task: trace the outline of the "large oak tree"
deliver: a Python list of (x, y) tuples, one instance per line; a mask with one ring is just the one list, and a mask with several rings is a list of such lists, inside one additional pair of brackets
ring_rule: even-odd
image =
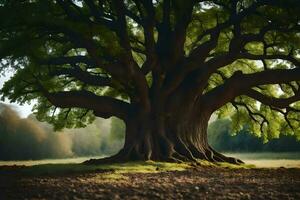
[(260, 135), (266, 139), (277, 136), (280, 132), (299, 135), (300, 89), (300, 5), (299, 0), (140, 0), (2, 0), (0, 4), (0, 45), (1, 71), (13, 70), (14, 74), (1, 90), (2, 96), (14, 102), (24, 103), (36, 99), (34, 108), (38, 119), (53, 123), (57, 129), (65, 127), (81, 127), (93, 121), (95, 117), (108, 118), (114, 116), (123, 120), (126, 126), (125, 145), (118, 154), (100, 161), (89, 161), (95, 163), (105, 161), (150, 160), (179, 161), (202, 159), (240, 163), (237, 159), (225, 157), (210, 147), (207, 140), (207, 127), (209, 119), (214, 112), (220, 117), (231, 117), (234, 130), (240, 130), (245, 123), (255, 133)]

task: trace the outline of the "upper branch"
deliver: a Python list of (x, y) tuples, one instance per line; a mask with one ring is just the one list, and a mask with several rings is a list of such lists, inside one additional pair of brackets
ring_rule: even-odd
[(131, 52), (131, 48), (130, 41), (127, 28), (126, 13), (126, 8), (124, 2), (121, 0), (113, 0), (113, 4), (116, 11), (117, 19), (117, 33), (119, 37), (121, 46), (126, 50), (125, 55), (127, 56), (127, 60), (129, 58), (131, 59), (132, 57)]
[(146, 60), (143, 65), (142, 68), (143, 73), (146, 74), (148, 73), (156, 66), (157, 62), (157, 55), (155, 49), (155, 43), (154, 28), (157, 22), (156, 23), (155, 16), (155, 8), (154, 8), (152, 0), (145, 0), (141, 1), (137, 0), (134, 0), (135, 3), (137, 8), (138, 8), (142, 23), (141, 24), (143, 28), (145, 42), (144, 42), (143, 46), (145, 46), (145, 50)]
[(90, 0), (84, 0), (84, 1), (90, 10), (91, 11), (91, 15), (95, 18), (97, 22), (104, 25), (112, 30), (114, 30), (115, 31), (117, 27), (116, 28), (116, 23), (114, 17), (105, 13), (104, 12), (101, 8), (101, 4), (100, 7), (97, 6), (94, 1)]
[[(191, 66), (190, 68), (184, 67), (187, 69), (192, 70), (199, 67), (208, 69), (212, 73), (219, 68), (224, 66), (231, 62), (225, 62), (225, 64), (220, 64), (217, 60), (226, 58), (228, 60), (234, 61), (240, 53), (242, 51), (244, 51), (244, 47), (247, 43), (252, 42), (265, 42), (264, 37), (267, 32), (272, 31), (284, 32), (285, 33), (294, 31), (299, 31), (299, 25), (297, 25), (290, 27), (290, 25), (277, 23), (278, 22), (268, 21), (264, 27), (261, 27), (259, 33), (251, 33), (243, 34), (240, 26), (244, 18), (248, 16), (253, 14), (257, 14), (257, 9), (263, 6), (269, 5), (270, 6), (286, 6), (280, 1), (268, 1), (262, 0), (254, 3), (250, 6), (244, 9), (238, 13), (235, 12), (236, 6), (232, 6), (230, 16), (227, 21), (217, 25), (214, 27), (205, 31), (199, 36), (201, 40), (204, 36), (209, 35), (211, 39), (209, 41), (202, 44), (193, 50), (190, 55), (189, 60), (193, 60), (196, 58), (198, 59), (198, 63), (193, 62), (189, 62)], [(203, 58), (204, 52), (207, 56), (211, 56), (207, 54), (214, 48), (217, 43), (218, 37), (214, 37), (214, 35), (219, 36), (215, 33), (220, 33), (223, 29), (231, 27), (229, 26), (233, 26), (233, 37), (230, 42), (228, 51), (222, 55), (214, 57), (214, 59), (212, 55), (208, 62), (204, 63), (200, 62)], [(236, 0), (231, 3), (235, 5)], [(212, 40), (216, 40), (213, 44)], [(243, 56), (239, 55), (240, 59)]]
[[(217, 56), (216, 58), (210, 59), (206, 61), (209, 56), (210, 52), (218, 45), (218, 41), (220, 34), (222, 30), (231, 26), (239, 26), (239, 23), (248, 15), (256, 11), (256, 9), (262, 4), (255, 2), (250, 6), (239, 13), (233, 12), (231, 10), (229, 18), (225, 22), (218, 24), (214, 27), (206, 30), (200, 35), (198, 37), (197, 41), (199, 41), (204, 37), (208, 35), (210, 38), (209, 40), (203, 43), (191, 51), (190, 55), (186, 58), (182, 65), (167, 79), (165, 89), (169, 93), (180, 85), (186, 82), (191, 82), (191, 77), (187, 75), (191, 72), (195, 83), (193, 84), (197, 85), (199, 81), (206, 82), (202, 81), (209, 78), (212, 70), (230, 63), (235, 60), (235, 54), (239, 53), (238, 48), (242, 48), (242, 44), (236, 39), (232, 41), (230, 46), (236, 48), (231, 48), (229, 52), (224, 55)], [(236, 34), (235, 37), (240, 37), (240, 34)], [(235, 1), (231, 4), (235, 5)], [(203, 73), (204, 70), (207, 73)]]
[(174, 5), (173, 6), (175, 10), (175, 19), (176, 21), (174, 27), (174, 36), (173, 51), (172, 53), (174, 57), (178, 59), (179, 58), (184, 55), (184, 44), (186, 40), (187, 27), (191, 21), (193, 12), (194, 4), (195, 6), (195, 1), (191, 0), (184, 3), (184, 4), (180, 1), (174, 1)]

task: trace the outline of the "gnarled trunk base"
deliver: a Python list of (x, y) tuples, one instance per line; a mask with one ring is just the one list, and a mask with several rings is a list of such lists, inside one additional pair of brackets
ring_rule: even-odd
[(94, 165), (103, 164), (120, 163), (134, 161), (144, 161), (151, 160), (155, 161), (174, 162), (180, 163), (183, 162), (198, 162), (201, 160), (206, 160), (212, 162), (225, 162), (233, 164), (237, 164), (239, 165), (245, 163), (239, 159), (231, 157), (228, 157), (212, 149), (206, 150), (206, 152), (199, 152), (198, 151), (197, 156), (186, 156), (180, 153), (175, 151), (171, 153), (170, 152), (171, 156), (164, 157), (166, 158), (164, 159), (142, 159), (136, 158), (136, 153), (128, 151), (127, 152), (124, 148), (116, 154), (112, 156), (99, 159), (91, 159), (84, 162), (84, 164), (89, 164)]
[(95, 164), (118, 163), (132, 161), (144, 161), (151, 160), (155, 161), (178, 162), (197, 162), (200, 160), (206, 160), (212, 162), (226, 162), (236, 164), (243, 164), (241, 160), (226, 156), (216, 151), (208, 144), (206, 131), (207, 127), (207, 122), (196, 128), (182, 126), (179, 128), (175, 124), (170, 128), (159, 128), (152, 126), (147, 126), (137, 122), (131, 124), (127, 124), (125, 143), (123, 148), (115, 155), (101, 159), (92, 159), (83, 163), (88, 164)]
[[(225, 162), (239, 165), (245, 163), (239, 159), (231, 157), (228, 157), (212, 149), (198, 155), (202, 155), (200, 157), (196, 156), (191, 157), (189, 156), (185, 156), (177, 152), (173, 152), (171, 156), (169, 156), (164, 159), (155, 160), (153, 159), (133, 159), (134, 155), (133, 157), (130, 152), (126, 152), (123, 148), (121, 151), (116, 154), (112, 156), (99, 159), (91, 159), (84, 162), (84, 164), (97, 165), (102, 164), (121, 163), (133, 161), (144, 161), (151, 160), (156, 161), (175, 162), (179, 163), (184, 162), (195, 162), (197, 163), (202, 160), (206, 160), (212, 162)], [(135, 155), (136, 153), (132, 154)]]

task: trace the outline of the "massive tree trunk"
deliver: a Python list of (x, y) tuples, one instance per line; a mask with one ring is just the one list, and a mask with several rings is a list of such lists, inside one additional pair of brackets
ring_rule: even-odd
[[(126, 126), (126, 131), (124, 147), (115, 155), (107, 158), (96, 160), (90, 160), (85, 163), (96, 164), (111, 162), (120, 162), (144, 160), (164, 161), (175, 162), (192, 161), (196, 162), (200, 159), (207, 160), (213, 162), (228, 162), (238, 164), (243, 162), (234, 158), (227, 157), (217, 152), (208, 144), (207, 133), (208, 122), (211, 115), (210, 109), (206, 105), (202, 105), (197, 101), (184, 104), (180, 99), (173, 98), (166, 108), (162, 110), (163, 105), (158, 105), (159, 109), (153, 109), (150, 113), (136, 112), (132, 113), (125, 122)], [(178, 102), (181, 102), (179, 106)]]

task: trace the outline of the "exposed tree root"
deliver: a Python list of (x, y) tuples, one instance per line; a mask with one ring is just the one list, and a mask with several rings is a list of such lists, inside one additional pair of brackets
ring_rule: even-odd
[(108, 157), (97, 159), (90, 159), (86, 161), (83, 162), (83, 164), (92, 165), (110, 164), (115, 163), (119, 163), (126, 162), (126, 160), (125, 159), (120, 157), (119, 154), (117, 154), (110, 157)]
[(225, 162), (233, 164), (244, 164), (244, 162), (239, 159), (231, 157), (228, 157), (216, 151), (210, 147), (210, 149), (214, 155), (214, 156), (217, 160), (219, 162)]
[(184, 154), (187, 153), (182, 154), (176, 151), (174, 151), (168, 155), (171, 155), (169, 156), (165, 156), (161, 154), (162, 155), (158, 156), (157, 152), (155, 158), (150, 157), (148, 160), (146, 154), (150, 154), (148, 152), (143, 154), (139, 152), (136, 152), (136, 149), (132, 148), (128, 149), (127, 151), (123, 149), (120, 152), (113, 156), (99, 159), (91, 159), (84, 162), (84, 164), (98, 165), (102, 164), (121, 163), (132, 161), (143, 161), (152, 160), (157, 161), (174, 162), (178, 163), (187, 162), (199, 163), (200, 160), (206, 160), (214, 163), (219, 162), (225, 162), (239, 165), (244, 163), (244, 162), (238, 159), (230, 157), (228, 157), (218, 152), (217, 152), (211, 148), (207, 150), (206, 151), (205, 153), (198, 150), (196, 151), (194, 148), (193, 153), (197, 152), (197, 155), (189, 154)]

